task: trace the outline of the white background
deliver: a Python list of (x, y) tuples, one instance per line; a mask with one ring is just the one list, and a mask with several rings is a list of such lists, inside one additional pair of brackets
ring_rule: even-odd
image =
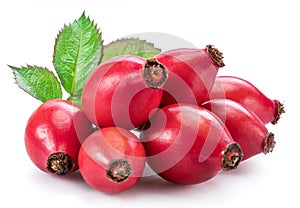
[[(114, 0), (96, 1), (57, 1), (10, 0), (0, 2), (0, 88), (1, 92), (0, 123), (1, 133), (0, 156), (0, 206), (13, 207), (20, 205), (27, 207), (133, 207), (265, 207), (279, 206), (294, 207), (299, 206), (299, 147), (300, 143), (299, 132), (299, 79), (300, 41), (299, 22), (300, 18), (299, 5), (296, 0), (274, 1), (253, 0), (249, 1), (164, 1), (160, 0), (142, 1), (118, 1)], [(270, 98), (282, 101), (285, 106), (286, 112), (276, 126), (267, 126), (275, 135), (277, 145), (273, 153), (266, 155), (259, 155), (241, 164), (237, 170), (220, 174), (205, 183), (191, 186), (183, 186), (167, 183), (156, 177), (144, 178), (132, 189), (117, 195), (107, 195), (92, 189), (84, 182), (78, 173), (65, 177), (56, 177), (45, 174), (34, 166), (27, 155), (24, 144), (24, 130), (27, 120), (35, 108), (39, 106), (40, 102), (29, 96), (16, 86), (11, 72), (7, 64), (15, 66), (36, 65), (47, 67), (53, 71), (52, 56), (55, 37), (64, 24), (72, 22), (80, 16), (84, 10), (97, 24), (103, 32), (104, 44), (118, 38), (135, 33), (152, 32), (167, 33), (180, 37), (200, 48), (209, 43), (213, 44), (223, 52), (226, 66), (219, 71), (220, 75), (234, 75), (249, 80)], [(175, 40), (174, 47), (178, 46)]]

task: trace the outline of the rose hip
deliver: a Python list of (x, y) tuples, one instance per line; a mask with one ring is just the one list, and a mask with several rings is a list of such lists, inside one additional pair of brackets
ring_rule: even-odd
[(230, 170), (237, 167), (242, 157), (242, 152), (238, 143), (234, 142), (225, 126), (214, 114), (203, 108), (195, 105), (187, 104), (174, 104), (165, 107), (157, 111), (150, 121), (151, 125), (148, 129), (141, 131), (141, 140), (143, 143), (146, 151), (148, 164), (156, 173), (166, 180), (174, 183), (183, 184), (195, 184), (203, 182), (213, 177), (223, 170)]
[(40, 169), (45, 172), (57, 175), (65, 175), (73, 172), (78, 169), (78, 165), (77, 158), (80, 147), (85, 138), (94, 131), (92, 125), (83, 112), (79, 107), (74, 105), (68, 101), (57, 99), (47, 101), (34, 111), (27, 123), (25, 133), (25, 144), (28, 155), (34, 164)]
[(217, 49), (211, 45), (207, 45), (205, 49), (200, 49), (180, 48), (160, 53), (155, 58), (158, 62), (164, 65), (168, 70), (169, 77), (164, 86), (164, 92), (162, 100), (161, 107), (176, 103), (181, 103), (200, 104), (209, 99), (209, 93), (214, 83), (219, 68), (224, 66), (222, 53)]
[(231, 135), (234, 140), (239, 143), (243, 151), (243, 161), (251, 157), (260, 153), (264, 153), (266, 154), (273, 151), (275, 145), (274, 134), (268, 131), (263, 122), (251, 111), (247, 109), (237, 102), (227, 99), (215, 99), (207, 102), (201, 105), (209, 110), (219, 117), (225, 124)]
[(127, 190), (137, 183), (142, 175), (146, 163), (144, 146), (135, 135), (127, 130), (122, 128), (112, 127), (107, 127), (96, 131), (87, 138), (81, 147), (78, 158), (81, 173), (85, 181), (93, 188), (102, 192), (109, 193), (118, 193)]
[(99, 65), (93, 72), (85, 84), (82, 95), (82, 102), (83, 108), (89, 119), (99, 127), (117, 126), (129, 129), (133, 129), (145, 123), (149, 118), (149, 113), (159, 107), (163, 91), (160, 89), (166, 80), (167, 78), (167, 72), (163, 65), (160, 64), (154, 60), (146, 60), (137, 56), (128, 55), (115, 57)]
[(282, 103), (277, 100), (273, 100), (269, 98), (265, 95), (256, 87), (250, 82), (245, 80), (238, 77), (230, 76), (219, 76), (217, 78), (210, 95), (211, 100), (212, 99), (225, 98), (233, 100), (240, 103), (245, 107), (253, 111), (265, 124), (269, 123), (276, 124), (280, 118), (281, 114), (284, 113), (284, 108)]

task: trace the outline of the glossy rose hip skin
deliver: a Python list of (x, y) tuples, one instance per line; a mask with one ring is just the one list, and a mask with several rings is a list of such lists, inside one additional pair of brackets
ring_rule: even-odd
[(224, 66), (222, 59), (222, 53), (211, 45), (207, 45), (205, 49), (199, 49), (181, 48), (163, 52), (155, 57), (158, 62), (163, 64), (167, 68), (169, 77), (164, 86), (164, 92), (162, 100), (161, 107), (176, 103), (181, 103), (200, 104), (209, 99), (209, 93), (214, 83), (219, 68)]
[(201, 105), (206, 108), (212, 112), (220, 118), (225, 124), (231, 135), (234, 140), (240, 144), (244, 154), (243, 161), (255, 155), (262, 153), (267, 153), (272, 152), (275, 145), (274, 134), (268, 131), (263, 122), (251, 111), (250, 111), (237, 102), (227, 99), (214, 99), (216, 100), (211, 100)]
[(240, 103), (245, 107), (253, 111), (265, 124), (269, 123), (276, 124), (280, 118), (281, 114), (285, 112), (282, 104), (277, 100), (273, 100), (269, 98), (265, 95), (257, 88), (250, 82), (240, 78), (232, 76), (220, 76), (216, 78), (216, 82), (214, 85), (210, 95), (211, 99), (215, 99), (224, 98), (230, 99)]
[(38, 109), (33, 112), (27, 123), (25, 133), (25, 144), (28, 155), (34, 164), (40, 169), (45, 172), (57, 175), (65, 175), (73, 172), (78, 169), (78, 165), (77, 158), (80, 147), (85, 138), (94, 131), (92, 125), (83, 112), (79, 107), (72, 104), (71, 102), (57, 99), (47, 101), (41, 105)]
[(143, 142), (147, 155), (147, 162), (152, 169), (163, 178), (168, 181), (180, 184), (195, 184), (203, 182), (213, 177), (223, 170), (230, 170), (237, 167), (242, 157), (242, 152), (238, 144), (234, 142), (225, 126), (217, 117), (207, 110), (196, 105), (184, 104), (174, 104), (165, 107), (158, 111), (151, 119), (151, 126), (147, 130), (141, 131), (141, 141)]
[(140, 126), (148, 120), (149, 113), (160, 105), (162, 94), (161, 88), (167, 78), (167, 73), (163, 66), (154, 60), (146, 60), (140, 57), (128, 55), (126, 56), (119, 56), (106, 61), (97, 67), (90, 76), (83, 89), (82, 98), (82, 102), (83, 108), (89, 119), (99, 127), (117, 126), (129, 129), (133, 129)]
[(136, 184), (140, 178), (142, 176), (146, 161), (146, 157), (144, 147), (137, 137), (126, 129), (114, 127), (108, 127), (96, 131), (87, 138), (81, 147), (78, 158), (81, 173), (85, 181), (93, 188), (102, 192), (109, 193), (117, 193), (122, 192), (130, 188)]

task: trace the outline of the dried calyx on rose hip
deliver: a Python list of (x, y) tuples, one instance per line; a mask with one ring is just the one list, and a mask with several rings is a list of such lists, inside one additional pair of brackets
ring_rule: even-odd
[(276, 143), (274, 139), (274, 134), (268, 131), (265, 125), (252, 111), (247, 109), (237, 102), (227, 99), (215, 99), (206, 102), (201, 106), (209, 110), (216, 115), (222, 120), (229, 131), (233, 139), (240, 144), (244, 154), (243, 159), (244, 160), (261, 153), (265, 153), (266, 154), (273, 151)]
[(148, 164), (157, 174), (166, 180), (174, 183), (183, 184), (195, 184), (203, 182), (212, 178), (223, 170), (231, 170), (236, 168), (241, 160), (242, 156), (242, 151), (239, 144), (234, 141), (226, 127), (219, 118), (207, 110), (196, 105), (186, 104), (174, 104), (165, 107), (157, 111), (155, 115), (150, 120), (150, 127), (141, 131), (140, 138), (144, 145), (146, 151)]
[(162, 107), (176, 103), (187, 103), (199, 105), (209, 99), (209, 93), (214, 83), (219, 68), (225, 66), (223, 59), (223, 54), (218, 49), (211, 45), (207, 45), (204, 49), (188, 48), (179, 48), (163, 52), (155, 56), (154, 59), (165, 66), (167, 68), (169, 77), (163, 88), (164, 90), (162, 101), (160, 107)]
[(25, 144), (28, 155), (34, 164), (40, 169), (45, 172), (60, 176), (75, 172), (78, 168), (78, 154), (81, 144), (87, 136), (93, 132), (94, 130), (92, 125), (83, 112), (79, 107), (67, 101), (58, 99), (54, 99), (45, 102), (37, 109), (33, 113), (28, 120), (25, 131)]
[(252, 111), (262, 120), (264, 124), (270, 123), (275, 124), (277, 123), (281, 116), (281, 114), (285, 112), (283, 104), (277, 100), (273, 100), (269, 98), (264, 94), (255, 86), (247, 80), (238, 77), (230, 76), (218, 76), (212, 90), (210, 94), (210, 99), (215, 99), (224, 98), (236, 101)]
[[(26, 149), (31, 160), (41, 171), (60, 176), (70, 174), (79, 168), (83, 178), (91, 187), (106, 193), (117, 193), (127, 190), (135, 185), (142, 176), (147, 158), (149, 166), (161, 177), (171, 182), (182, 184), (196, 184), (209, 180), (220, 172), (237, 168), (240, 162), (257, 154), (272, 152), (275, 145), (274, 134), (268, 132), (264, 124), (277, 122), (284, 111), (283, 105), (279, 101), (269, 99), (250, 82), (236, 77), (220, 77), (216, 78), (219, 68), (225, 66), (222, 53), (211, 44), (202, 49), (180, 48), (163, 52), (152, 44), (135, 38), (119, 39), (104, 46), (100, 31), (84, 12), (80, 18), (72, 23), (64, 26), (57, 36), (54, 48), (53, 63), (57, 76), (45, 67), (32, 66), (18, 67), (9, 66), (13, 71), (16, 82), (20, 88), (44, 103), (33, 112), (26, 125), (25, 136)], [(142, 126), (139, 140), (130, 130)], [(62, 99), (64, 88), (69, 100), (79, 104), (78, 106)], [(95, 131), (93, 123), (100, 128)], [(125, 54), (138, 54), (143, 57), (131, 55)], [(83, 110), (80, 109), (82, 100)]]
[(159, 107), (163, 92), (161, 88), (169, 77), (165, 66), (152, 59), (147, 60), (138, 56), (128, 55), (112, 58), (99, 65), (90, 76), (84, 86), (82, 96), (82, 102), (83, 108), (90, 120), (99, 127), (117, 126), (129, 129), (133, 129), (140, 126), (148, 120), (150, 112)]
[(107, 127), (96, 131), (87, 138), (82, 145), (78, 155), (79, 167), (84, 180), (92, 187), (95, 189), (105, 193), (118, 193), (129, 189), (137, 183), (143, 173), (146, 162), (146, 156), (144, 148), (139, 139), (132, 133), (126, 129), (114, 127)]

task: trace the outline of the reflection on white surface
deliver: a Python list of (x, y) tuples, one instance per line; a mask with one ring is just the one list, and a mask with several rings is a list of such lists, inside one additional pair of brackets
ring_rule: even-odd
[[(1, 147), (0, 155), (1, 163), (0, 179), (2, 194), (1, 203), (9, 207), (17, 207), (21, 202), (23, 206), (49, 208), (55, 205), (73, 207), (136, 207), (214, 207), (231, 207), (235, 205), (243, 207), (272, 207), (276, 206), (294, 207), (298, 202), (298, 193), (296, 189), (300, 187), (297, 164), (300, 141), (298, 137), (299, 121), (299, 113), (298, 78), (296, 74), (298, 66), (300, 44), (299, 40), (300, 34), (297, 27), (300, 16), (296, 0), (278, 1), (259, 1), (239, 2), (231, 0), (225, 1), (206, 1), (192, 2), (184, 1), (170, 5), (169, 1), (158, 1), (144, 2), (133, 0), (129, 2), (116, 0), (108, 1), (63, 1), (12, 0), (0, 2), (1, 31), (0, 36), (0, 80), (1, 100), (0, 104)], [(36, 168), (31, 162), (26, 154), (24, 142), (24, 128), (31, 113), (40, 103), (27, 95), (15, 86), (7, 64), (17, 65), (35, 64), (51, 68), (54, 41), (59, 29), (80, 16), (83, 10), (95, 21), (102, 30), (105, 43), (127, 35), (152, 31), (173, 34), (199, 47), (214, 43), (224, 54), (225, 66), (219, 74), (240, 76), (250, 80), (269, 96), (283, 101), (286, 111), (277, 125), (268, 127), (276, 136), (277, 146), (271, 154), (257, 156), (241, 164), (236, 170), (220, 174), (213, 179), (201, 184), (190, 186), (175, 185), (164, 181), (159, 177), (146, 173), (151, 176), (142, 178), (138, 184), (130, 190), (117, 195), (107, 195), (92, 189), (84, 182), (78, 172), (66, 177), (49, 176)], [(176, 47), (178, 41), (172, 40), (172, 46), (166, 41), (161, 47)]]

